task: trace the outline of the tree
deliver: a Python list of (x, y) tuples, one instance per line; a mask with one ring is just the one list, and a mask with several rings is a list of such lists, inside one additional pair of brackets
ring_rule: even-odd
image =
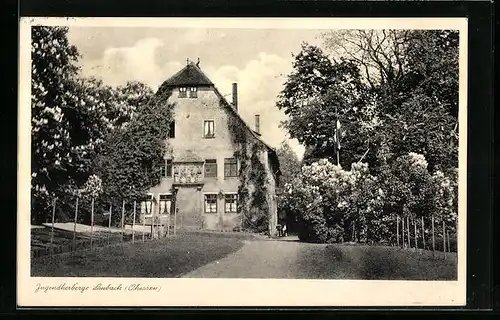
[(101, 177), (96, 175), (95, 166), (96, 156), (100, 154), (106, 140), (119, 134), (135, 116), (138, 107), (145, 104), (154, 93), (151, 89), (139, 82), (131, 82), (117, 88), (104, 85), (101, 80), (93, 78), (85, 78), (80, 75), (77, 63), (80, 56), (76, 48), (70, 45), (67, 36), (67, 28), (60, 27), (36, 26), (32, 29), (32, 187), (32, 218), (35, 223), (45, 222), (48, 218), (54, 197), (60, 198), (59, 204), (65, 204), (69, 208), (62, 208), (57, 213), (58, 217), (63, 219), (72, 209), (70, 204), (89, 181), (100, 181)]
[[(331, 52), (354, 62), (362, 71), (364, 81), (370, 84), (371, 91), (375, 98), (380, 118), (386, 122), (385, 135), (390, 137), (394, 127), (403, 125), (408, 132), (420, 132), (428, 123), (420, 120), (435, 112), (430, 120), (435, 122), (429, 124), (425, 136), (432, 137), (435, 132), (438, 142), (428, 142), (425, 148), (422, 142), (412, 150), (405, 149), (396, 154), (401, 155), (411, 151), (424, 153), (428, 159), (432, 170), (437, 163), (449, 168), (456, 167), (456, 162), (449, 149), (456, 149), (458, 145), (458, 44), (459, 40), (457, 31), (449, 30), (343, 30), (324, 33), (325, 45)], [(408, 116), (414, 116), (413, 122), (416, 126), (394, 120), (400, 116), (408, 112)], [(436, 160), (432, 154), (443, 154), (448, 157)], [(416, 115), (414, 106), (419, 104), (420, 111)], [(436, 129), (436, 121), (440, 124)]]
[(348, 144), (344, 148), (342, 165), (349, 167), (352, 162), (358, 160), (367, 148), (366, 137), (360, 134), (363, 130), (364, 121), (371, 120), (370, 111), (366, 103), (367, 97), (366, 86), (362, 83), (358, 67), (353, 62), (346, 60), (332, 61), (319, 47), (303, 44), (302, 49), (296, 56), (293, 64), (294, 70), (289, 75), (283, 89), (278, 96), (277, 107), (282, 110), (288, 115), (288, 120), (282, 122), (282, 126), (287, 129), (292, 138), (297, 138), (299, 142), (305, 145), (308, 151), (304, 159), (305, 163), (311, 163), (318, 159), (325, 158), (335, 161), (335, 154), (336, 146), (334, 138), (335, 123), (338, 117), (344, 129), (343, 143)]
[(79, 58), (78, 50), (69, 44), (67, 37), (67, 28), (61, 27), (35, 26), (32, 30), (32, 78), (31, 83), (32, 123), (32, 219), (37, 223), (45, 221), (53, 198), (71, 195), (80, 183), (84, 183), (88, 177), (88, 173), (85, 169), (86, 156), (99, 140), (95, 137), (95, 133), (100, 131), (99, 126), (94, 120), (99, 118), (99, 110), (95, 107), (100, 107), (93, 97), (94, 93), (89, 82), (79, 79), (77, 63)]
[(423, 153), (429, 162), (429, 170), (457, 168), (458, 124), (457, 116), (458, 96), (458, 33), (453, 31), (391, 30), (345, 30), (328, 32), (324, 35), (326, 48), (336, 58), (331, 58), (320, 48), (304, 45), (294, 61), (293, 68), (276, 105), (290, 117), (283, 124), (290, 134), (306, 146), (305, 163), (311, 163), (325, 157), (336, 163), (336, 147), (333, 138), (337, 114), (343, 128), (341, 140), (340, 163), (344, 168), (350, 168), (351, 164), (362, 159), (369, 164), (373, 174), (379, 174), (383, 166), (410, 152)]
[[(293, 183), (293, 181), (301, 171), (301, 164), (297, 156), (286, 141), (283, 141), (280, 147), (277, 151), (277, 155), (279, 160), (281, 174), (279, 178), (279, 187), (277, 188), (278, 220), (286, 220), (289, 229), (298, 218), (292, 212), (287, 210), (286, 199), (283, 191), (287, 185)], [(289, 231), (293, 231), (290, 228)]]
[(408, 47), (411, 46), (410, 40), (412, 33), (408, 30), (337, 30), (324, 33), (325, 46), (336, 55), (345, 57), (360, 66), (365, 81), (370, 85), (371, 89), (376, 90), (382, 86), (386, 85), (394, 88), (399, 86), (409, 66), (408, 61), (405, 56)]
[(280, 180), (279, 184), (283, 186), (287, 183), (291, 183), (296, 175), (300, 172), (301, 168), (301, 164), (296, 154), (292, 149), (289, 144), (285, 141), (283, 141), (280, 146), (277, 150), (277, 155), (279, 160), (281, 173)]
[(160, 182), (161, 172), (160, 167), (164, 165), (164, 156), (166, 151), (168, 134), (173, 118), (173, 106), (166, 103), (171, 92), (161, 91), (149, 96), (151, 90), (144, 86), (134, 84), (133, 88), (142, 88), (140, 101), (150, 101), (139, 106), (127, 124), (111, 132), (94, 163), (96, 173), (101, 177), (103, 186), (102, 206), (107, 207), (111, 201), (114, 206), (121, 206), (121, 199), (135, 200), (144, 195), (147, 189)]

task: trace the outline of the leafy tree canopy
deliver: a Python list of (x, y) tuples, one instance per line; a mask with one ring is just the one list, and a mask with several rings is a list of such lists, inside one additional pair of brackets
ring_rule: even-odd
[(428, 161), (430, 170), (447, 170), (458, 167), (457, 152), (458, 140), (457, 136), (458, 122), (457, 118), (458, 102), (458, 33), (453, 31), (349, 30), (328, 32), (324, 35), (327, 52), (316, 46), (303, 44), (302, 49), (295, 57), (293, 68), (278, 98), (277, 106), (289, 116), (282, 124), (293, 137), (306, 146), (305, 164), (323, 158), (336, 162), (336, 146), (334, 142), (335, 123), (338, 117), (342, 128), (340, 156), (340, 164), (347, 169), (352, 163), (362, 160), (367, 162), (375, 174), (384, 165), (409, 152), (422, 153)]

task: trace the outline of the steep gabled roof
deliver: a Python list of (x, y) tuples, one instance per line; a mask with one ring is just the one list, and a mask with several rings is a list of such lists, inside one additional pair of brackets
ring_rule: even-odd
[(281, 174), (279, 162), (277, 155), (276, 149), (267, 144), (261, 137), (261, 135), (254, 131), (246, 122), (237, 111), (232, 104), (229, 103), (225, 98), (218, 90), (215, 86), (214, 90), (216, 94), (220, 99), (225, 107), (232, 112), (232, 113), (246, 128), (251, 134), (254, 138), (266, 147), (270, 156), (272, 164), (274, 165), (276, 174)]
[[(226, 99), (218, 90), (207, 76), (200, 69), (197, 64), (190, 62), (182, 69), (174, 75), (162, 83), (158, 89), (157, 94), (170, 87), (187, 86), (210, 86), (212, 87), (224, 106), (240, 121), (256, 140), (263, 144), (267, 148), (276, 174), (280, 174), (279, 161), (277, 155), (276, 150), (262, 140), (261, 135), (254, 131), (243, 119), (233, 105), (229, 103)], [(182, 162), (187, 160), (192, 161), (199, 158), (191, 152), (186, 152), (188, 153), (174, 160), (178, 162)]]
[(174, 75), (165, 81), (161, 86), (173, 87), (178, 86), (198, 86), (202, 85), (207, 86), (212, 86), (213, 84), (210, 79), (206, 76), (196, 64), (192, 62), (190, 62), (182, 69)]

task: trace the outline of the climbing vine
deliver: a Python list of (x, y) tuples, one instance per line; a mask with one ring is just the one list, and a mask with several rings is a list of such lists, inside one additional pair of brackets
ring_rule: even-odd
[[(268, 230), (269, 222), (269, 204), (267, 198), (267, 185), (268, 181), (265, 166), (261, 161), (259, 155), (262, 151), (262, 146), (249, 134), (248, 129), (244, 126), (236, 118), (231, 116), (228, 120), (228, 126), (235, 149), (235, 157), (239, 160), (240, 164), (239, 176), (240, 182), (238, 189), (238, 211), (242, 215), (241, 226), (242, 229), (254, 232), (264, 232)], [(248, 187), (253, 186), (253, 188)]]

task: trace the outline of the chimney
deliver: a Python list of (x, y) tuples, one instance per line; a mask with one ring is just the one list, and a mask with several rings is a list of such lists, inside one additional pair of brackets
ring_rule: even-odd
[(255, 115), (255, 132), (259, 134), (260, 136), (260, 115)]
[(237, 83), (233, 83), (232, 86), (232, 103), (235, 109), (238, 110), (238, 104), (237, 87)]

